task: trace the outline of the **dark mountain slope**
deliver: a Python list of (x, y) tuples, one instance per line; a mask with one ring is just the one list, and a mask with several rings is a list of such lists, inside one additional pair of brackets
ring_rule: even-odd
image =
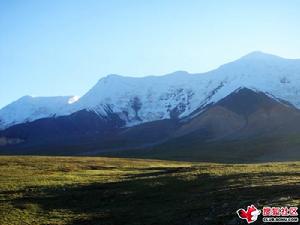
[(0, 133), (0, 153), (5, 154), (25, 154), (54, 155), (93, 154), (107, 150), (112, 150), (116, 151), (131, 148), (143, 148), (148, 146), (152, 146), (166, 140), (178, 127), (178, 122), (175, 120), (163, 120), (146, 123), (131, 127), (123, 127), (123, 122), (115, 113), (108, 117), (101, 117), (93, 112), (83, 110), (68, 116), (53, 118), (40, 119), (33, 122), (16, 125), (7, 129)]
[(119, 152), (118, 156), (134, 157), (157, 158), (180, 160), (185, 160), (225, 162), (252, 162), (300, 160), (300, 111), (291, 105), (271, 97), (263, 93), (244, 88), (233, 93), (208, 108), (200, 114), (189, 120), (185, 120), (168, 141), (154, 147), (143, 150), (138, 150)]
[(178, 137), (188, 135), (196, 136), (205, 133), (209, 140), (230, 139), (236, 139), (252, 137), (269, 136), (277, 134), (283, 134), (299, 132), (300, 130), (300, 111), (291, 105), (276, 99), (270, 97), (264, 93), (260, 92), (256, 92), (247, 88), (243, 88), (229, 95), (215, 104), (209, 107), (199, 115), (184, 123), (175, 133), (175, 137)]
[[(97, 140), (102, 140), (106, 139), (115, 133), (115, 131), (124, 125), (124, 123), (119, 117), (119, 116), (111, 112), (105, 117), (99, 115), (91, 111), (82, 110), (67, 116), (56, 117), (40, 119), (32, 122), (15, 125), (3, 131), (0, 131), (0, 137), (1, 137), (7, 140), (19, 140), (16, 145), (9, 144), (0, 146), (0, 150), (6, 153), (24, 153), (29, 152), (32, 154), (43, 154), (43, 150), (47, 154), (51, 154), (53, 150), (53, 154), (73, 154), (73, 151), (69, 151), (71, 145), (73, 147), (87, 145), (91, 142)], [(63, 150), (68, 146), (68, 152)], [(58, 149), (54, 151), (57, 147)]]
[[(0, 147), (0, 153), (5, 154), (21, 153), (25, 154), (70, 155), (76, 154), (85, 155), (103, 155), (131, 157), (158, 158), (182, 160), (229, 162), (275, 161), (300, 159), (299, 149), (300, 143), (300, 111), (291, 105), (269, 96), (263, 93), (244, 88), (232, 93), (218, 102), (209, 106), (202, 112), (181, 120), (163, 120), (146, 123), (131, 127), (123, 128), (123, 122), (116, 114), (112, 113), (107, 117), (101, 117), (93, 112), (85, 111), (75, 113), (70, 116), (44, 119), (14, 126), (0, 133), (3, 143), (10, 143), (5, 146)], [(9, 142), (2, 138), (10, 138)]]
[(107, 117), (104, 118), (91, 111), (82, 110), (68, 116), (55, 117), (49, 118), (41, 119), (31, 122), (13, 126), (0, 133), (8, 137), (16, 137), (21, 138), (27, 140), (34, 140), (39, 138), (50, 137), (48, 138), (54, 137), (78, 135), (89, 133), (102, 133), (108, 130), (120, 127), (124, 124), (122, 120), (116, 115), (112, 113)]

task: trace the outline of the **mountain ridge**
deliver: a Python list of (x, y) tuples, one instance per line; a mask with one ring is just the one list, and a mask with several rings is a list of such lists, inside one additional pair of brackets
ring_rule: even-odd
[(41, 119), (27, 123), (15, 125), (5, 130), (0, 132), (0, 154), (67, 155), (89, 155), (158, 158), (165, 159), (231, 162), (248, 162), (260, 160), (270, 161), (284, 159), (295, 160), (299, 159), (300, 155), (298, 148), (300, 129), (300, 110), (262, 92), (246, 88), (239, 88), (219, 101), (206, 107), (199, 114), (183, 118), (173, 118), (143, 123), (129, 127), (124, 126), (124, 121), (115, 113), (107, 108), (109, 117), (102, 117), (92, 111), (83, 110), (70, 115)]
[[(115, 75), (112, 74), (100, 79), (88, 92), (76, 101), (71, 104), (67, 104), (47, 114), (39, 113), (40, 106), (21, 119), (7, 118), (7, 114), (3, 113), (3, 109), (0, 110), (0, 129), (6, 128), (15, 124), (51, 116), (69, 115), (77, 111), (84, 110), (93, 111), (100, 115), (106, 115), (105, 109), (108, 107), (122, 118), (126, 122), (126, 126), (133, 126), (141, 123), (159, 120), (168, 119), (174, 116), (181, 118), (188, 116), (194, 111), (200, 108), (218, 101), (240, 87), (244, 87), (259, 90), (286, 101), (299, 108), (300, 106), (300, 59), (287, 59), (272, 55), (260, 52), (253, 52), (242, 57), (235, 61), (225, 64), (214, 70), (205, 73), (191, 74), (185, 71), (179, 71), (161, 76), (148, 76), (140, 78)], [(32, 114), (40, 114), (33, 118)]]

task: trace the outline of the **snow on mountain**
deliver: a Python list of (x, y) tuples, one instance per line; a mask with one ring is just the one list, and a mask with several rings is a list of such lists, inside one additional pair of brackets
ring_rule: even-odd
[(45, 113), (34, 113), (39, 115), (38, 117), (32, 116), (33, 111), (43, 112), (43, 107), (37, 107), (33, 110), (30, 103), (28, 107), (32, 110), (14, 110), (13, 114), (7, 113), (4, 117), (2, 111), (5, 109), (0, 110), (0, 118), (16, 123), (35, 118), (47, 117), (55, 114), (60, 115), (66, 115), (79, 110), (85, 109), (94, 111), (100, 115), (105, 115), (110, 111), (118, 113), (120, 117), (126, 121), (128, 127), (139, 123), (169, 118), (181, 118), (187, 116), (196, 110), (208, 104), (216, 102), (241, 87), (245, 87), (261, 91), (287, 101), (300, 108), (300, 59), (286, 59), (276, 56), (259, 52), (253, 52), (233, 62), (221, 66), (217, 69), (206, 73), (196, 74), (190, 74), (184, 71), (180, 71), (162, 76), (149, 76), (141, 78), (120, 76), (118, 75), (109, 75), (99, 80), (97, 84), (88, 92), (83, 96), (72, 104), (54, 104), (54, 107), (45, 109)]
[(62, 109), (66, 107), (71, 103), (76, 102), (76, 97), (69, 96), (49, 97), (38, 97), (24, 96), (1, 109), (0, 112), (0, 128), (4, 128), (20, 123), (33, 121), (40, 118), (49, 117), (53, 116), (62, 111)]
[[(128, 125), (173, 117), (182, 117), (187, 116), (195, 110), (208, 104), (216, 102), (237, 89), (241, 87), (245, 87), (260, 90), (290, 102), (300, 108), (300, 60), (286, 59), (272, 55), (259, 52), (253, 52), (243, 57), (238, 60), (224, 65), (215, 70), (206, 73), (198, 74), (192, 74), (182, 71), (177, 72), (163, 76), (150, 76), (142, 78), (126, 77), (115, 75), (110, 75), (102, 79), (85, 95), (74, 104), (72, 105), (74, 111), (81, 109), (88, 109), (96, 111), (100, 114), (104, 114), (107, 107), (113, 111), (119, 113), (121, 117), (125, 119)], [(134, 102), (139, 103), (139, 107), (134, 107)]]
[(288, 101), (300, 109), (300, 59), (286, 59), (276, 56), (259, 52), (253, 52), (231, 63), (226, 64), (220, 67), (216, 70), (208, 73), (206, 73), (212, 77), (218, 77), (217, 82), (222, 82), (223, 86), (213, 97), (212, 101), (214, 102), (227, 95), (234, 90), (240, 87), (246, 87), (259, 90), (272, 95), (278, 98)]
[(79, 99), (76, 103), (72, 105), (72, 111), (77, 111), (81, 109), (86, 109), (93, 110), (100, 114), (105, 114), (108, 109), (118, 113), (130, 125), (142, 122), (169, 118), (172, 110), (177, 107), (179, 111), (190, 111), (190, 101), (196, 99), (193, 95), (194, 90), (198, 88), (193, 84), (198, 78), (183, 71), (179, 71), (174, 73), (159, 77), (160, 76), (150, 76), (142, 78), (126, 77), (115, 75), (110, 75), (102, 79), (85, 95)]

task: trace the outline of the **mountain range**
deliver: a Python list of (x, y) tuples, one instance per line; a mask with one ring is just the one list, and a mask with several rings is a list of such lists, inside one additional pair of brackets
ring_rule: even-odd
[(0, 154), (43, 154), (66, 155), (115, 155), (127, 157), (166, 158), (183, 160), (240, 162), (300, 160), (300, 152), (298, 148), (300, 141), (300, 59), (287, 59), (260, 52), (253, 52), (233, 62), (223, 65), (216, 69), (207, 73), (195, 74), (180, 71), (162, 76), (149, 76), (141, 78), (109, 75), (99, 80), (93, 88), (80, 98), (75, 96), (57, 97), (23, 97), (0, 110)]

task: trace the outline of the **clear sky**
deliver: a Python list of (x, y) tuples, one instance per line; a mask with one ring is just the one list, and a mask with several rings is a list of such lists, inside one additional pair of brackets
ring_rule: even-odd
[(300, 58), (300, 1), (296, 0), (257, 0), (235, 0), (212, 0), (206, 1), (194, 0), (118, 0), (33, 0), (0, 0), (0, 108), (23, 95), (43, 96), (66, 95), (82, 95), (96, 83), (98, 79), (108, 74), (116, 74), (138, 76), (166, 74), (178, 70), (185, 70), (191, 72), (203, 72), (213, 69), (222, 64), (236, 59), (252, 51), (258, 50), (290, 58)]

